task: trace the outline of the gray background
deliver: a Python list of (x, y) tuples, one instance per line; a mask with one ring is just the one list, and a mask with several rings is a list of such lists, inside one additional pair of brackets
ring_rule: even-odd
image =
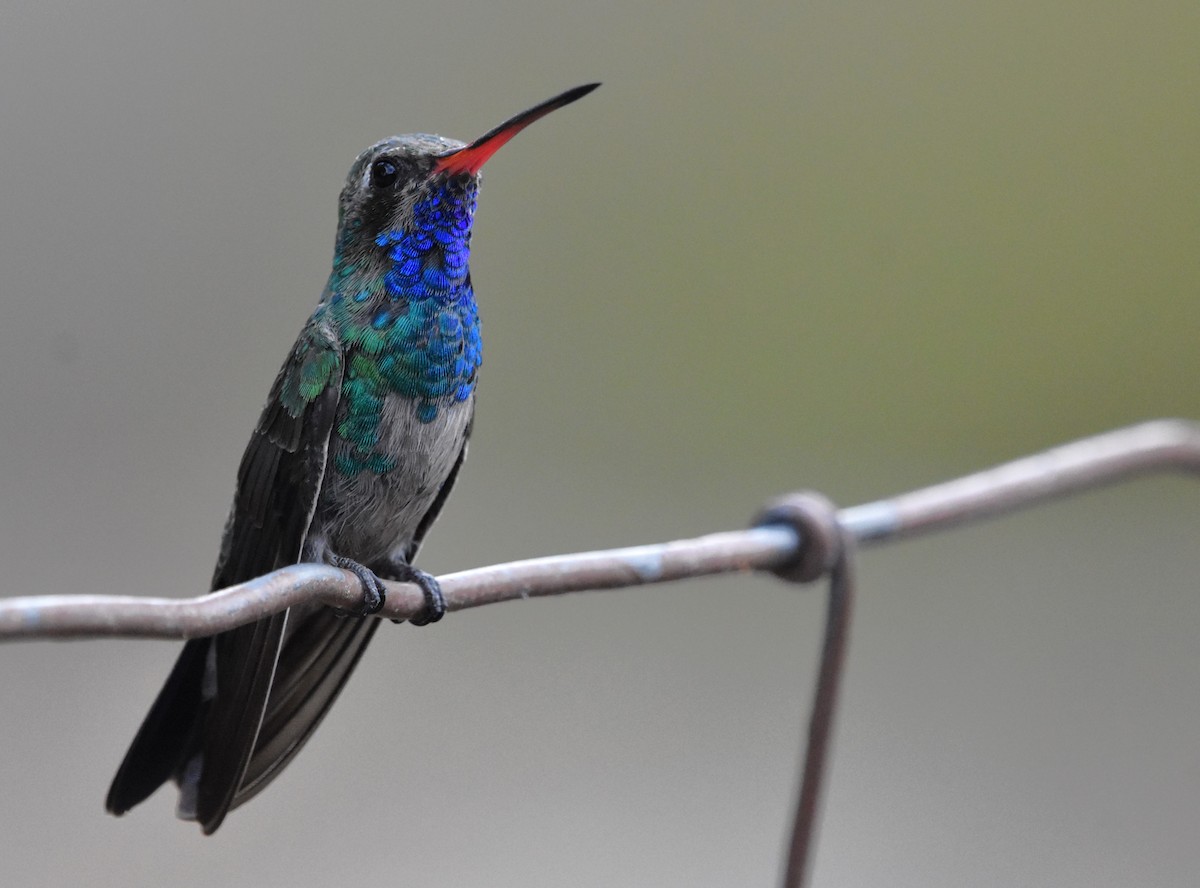
[[(1155, 415), (1197, 415), (1200, 254), (1200, 7), (1195, 3), (512, 3), (174, 4), (52, 1), (0, 9), (0, 551), (5, 593), (78, 592), (190, 595), (205, 589), (238, 458), (273, 375), (327, 275), (339, 184), (354, 154), (381, 136), (420, 129), (469, 139), (528, 105), (585, 80), (605, 80), (602, 90), (524, 133), (488, 166), (472, 265), (485, 324), (486, 357), (473, 459), (422, 559), (435, 572), (560, 551), (660, 540), (742, 525), (768, 494), (815, 486), (846, 505), (934, 481), (1078, 436)], [(819, 593), (746, 578), (488, 607), (424, 631), (386, 625), (332, 715), (286, 775), (209, 839), (172, 818), (173, 793), (163, 792), (121, 821), (101, 811), (108, 779), (179, 647), (165, 642), (40, 643), (0, 648), (0, 864), (6, 884), (175, 885), (715, 886), (772, 884), (776, 876), (823, 607)], [(1195, 483), (1171, 477), (1128, 485), (1003, 520), (867, 554), (816, 875), (817, 885), (1193, 885), (1199, 865), (1200, 561)]]

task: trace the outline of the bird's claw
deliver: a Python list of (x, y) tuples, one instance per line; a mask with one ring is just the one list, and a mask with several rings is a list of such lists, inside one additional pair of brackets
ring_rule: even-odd
[(408, 622), (416, 626), (424, 626), (439, 620), (446, 614), (446, 603), (438, 581), (434, 576), (418, 569), (410, 567), (411, 575), (407, 580), (417, 585), (421, 589), (425, 599), (425, 605), (421, 612), (409, 618)]
[[(418, 569), (399, 559), (395, 559), (389, 564), (388, 577), (397, 582), (412, 583), (420, 588), (425, 599), (425, 607), (419, 612), (406, 621), (416, 626), (424, 626), (439, 620), (446, 614), (446, 603), (438, 581), (435, 577), (428, 573)], [(406, 622), (403, 620), (392, 620), (397, 623)]]
[(366, 617), (379, 612), (384, 605), (386, 598), (386, 591), (380, 578), (372, 571), (354, 560), (341, 556), (334, 555), (329, 560), (332, 566), (349, 571), (359, 579), (363, 593), (363, 601), (358, 609), (337, 609), (337, 613), (343, 616)]

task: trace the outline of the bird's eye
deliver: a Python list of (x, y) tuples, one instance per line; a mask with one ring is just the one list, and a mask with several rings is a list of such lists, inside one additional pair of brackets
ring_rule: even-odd
[(395, 182), (399, 174), (399, 170), (396, 164), (390, 160), (380, 159), (373, 163), (370, 170), (372, 185), (377, 188), (384, 188), (390, 186)]

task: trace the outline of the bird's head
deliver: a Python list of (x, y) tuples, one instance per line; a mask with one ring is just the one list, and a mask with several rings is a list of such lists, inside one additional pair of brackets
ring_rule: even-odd
[(495, 152), (531, 123), (593, 91), (599, 84), (594, 83), (572, 89), (516, 115), (469, 144), (435, 135), (413, 134), (393, 137), (372, 145), (355, 160), (340, 197), (338, 252), (364, 253), (381, 250), (395, 252), (394, 246), (412, 237), (420, 245), (427, 241), (449, 247), (452, 240), (465, 245), (469, 238), (481, 168)]

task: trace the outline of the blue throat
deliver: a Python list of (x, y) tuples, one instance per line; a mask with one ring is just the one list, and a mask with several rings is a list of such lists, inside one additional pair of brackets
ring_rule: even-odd
[(447, 184), (416, 203), (409, 227), (380, 231), (366, 247), (361, 220), (347, 220), (337, 247), (327, 297), (317, 312), (327, 311), (347, 347), (342, 392), (345, 411), (335, 433), (351, 446), (340, 449), (334, 459), (337, 469), (349, 475), (367, 471), (383, 475), (396, 466), (396, 456), (377, 450), (385, 396), (395, 393), (411, 400), (417, 420), (425, 424), (435, 421), (445, 406), (471, 398), (482, 359), (480, 327), (468, 266), (472, 218), (475, 208), (475, 187), (465, 191)]

